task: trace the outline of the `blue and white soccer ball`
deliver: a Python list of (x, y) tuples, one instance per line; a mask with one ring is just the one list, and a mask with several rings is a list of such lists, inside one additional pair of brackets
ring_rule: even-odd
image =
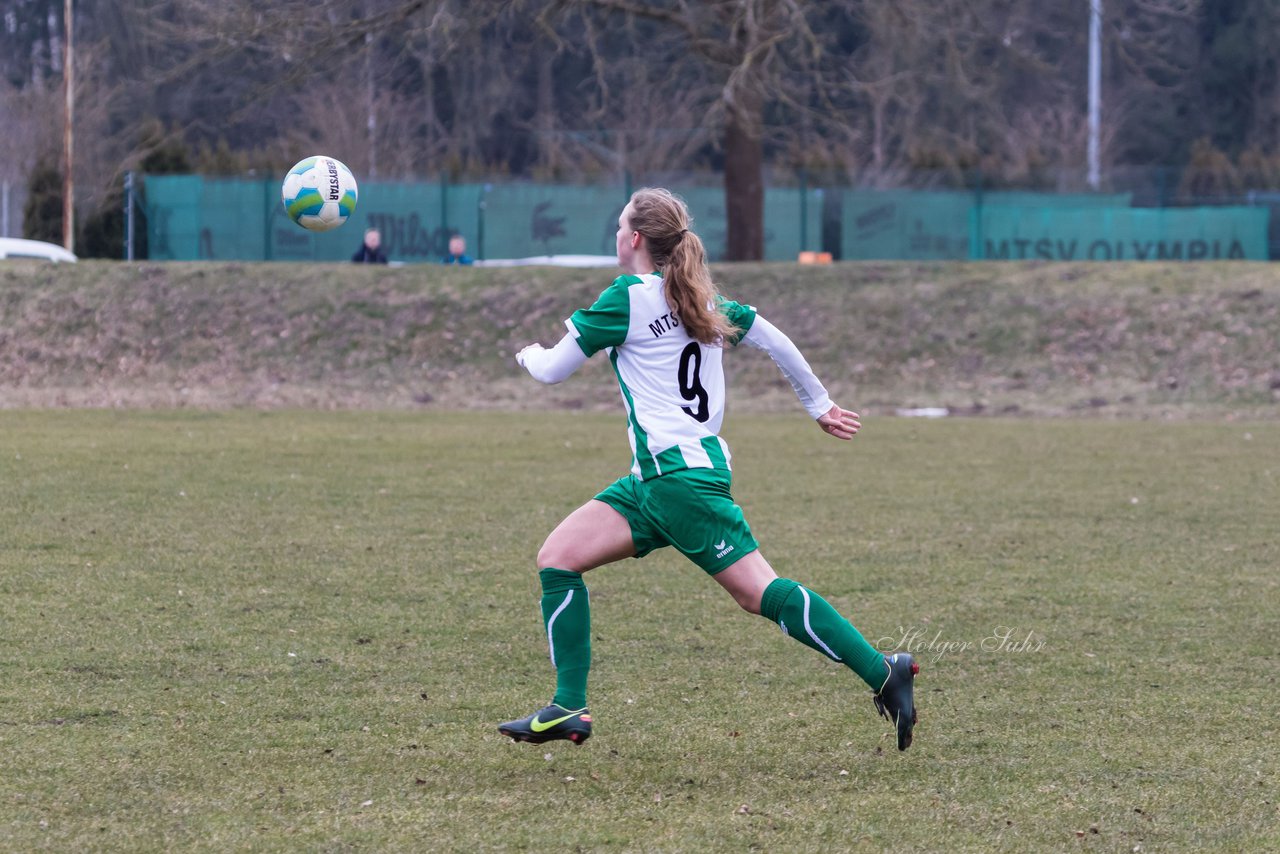
[(306, 229), (318, 232), (330, 231), (342, 225), (354, 211), (358, 196), (357, 182), (346, 165), (332, 157), (318, 155), (303, 159), (288, 172), (282, 186), (282, 199), (285, 211), (291, 220)]

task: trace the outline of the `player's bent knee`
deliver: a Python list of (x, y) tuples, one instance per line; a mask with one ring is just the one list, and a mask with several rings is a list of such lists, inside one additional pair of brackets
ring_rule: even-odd
[(756, 615), (760, 614), (764, 591), (777, 576), (767, 562), (756, 551), (749, 554), (714, 576), (717, 581), (744, 611)]
[(745, 612), (755, 615), (759, 615), (760, 611), (761, 599), (760, 595), (755, 595), (744, 592), (738, 592), (733, 595), (736, 602)]
[(565, 547), (549, 539), (539, 550), (536, 559), (538, 568), (553, 568), (574, 571), (580, 571), (583, 569), (578, 565), (579, 560), (572, 546)]
[(539, 549), (536, 558), (536, 565), (539, 569), (551, 567), (552, 568), (563, 568), (556, 558), (557, 552), (549, 548), (545, 545)]

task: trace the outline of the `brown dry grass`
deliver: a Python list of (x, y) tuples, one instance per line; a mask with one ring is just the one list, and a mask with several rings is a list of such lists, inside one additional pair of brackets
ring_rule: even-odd
[[(562, 332), (561, 319), (594, 297), (615, 273), (606, 270), (405, 268), (373, 270), (343, 265), (83, 263), (70, 267), (12, 262), (0, 269), (0, 407), (18, 407), (444, 409), (604, 408), (618, 405), (606, 365), (594, 364), (572, 381), (550, 390), (524, 378), (510, 357), (529, 341), (553, 342)], [(1094, 415), (1121, 417), (1273, 417), (1280, 409), (1280, 270), (1268, 264), (846, 263), (824, 268), (780, 264), (720, 266), (715, 273), (726, 294), (754, 305), (793, 337), (839, 400), (869, 413), (902, 407), (943, 406), (965, 414)], [(792, 408), (795, 401), (768, 359), (751, 350), (728, 360), (739, 390), (733, 405), (744, 412)]]

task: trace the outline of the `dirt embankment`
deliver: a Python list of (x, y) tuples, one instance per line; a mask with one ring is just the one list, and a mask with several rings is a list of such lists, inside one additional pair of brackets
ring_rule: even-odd
[[(562, 318), (591, 301), (615, 274), (608, 270), (407, 268), (373, 270), (345, 265), (81, 263), (72, 266), (6, 262), (0, 269), (0, 407), (98, 406), (121, 407), (527, 408), (617, 406), (616, 386), (602, 357), (569, 382), (548, 389), (523, 376), (510, 357), (535, 339), (550, 345), (563, 333)], [(792, 336), (837, 398), (870, 413), (906, 407), (945, 407), (963, 413), (1042, 415), (1079, 414), (1149, 417), (1280, 416), (1280, 267), (1264, 264), (971, 264), (851, 263), (822, 268), (779, 264), (725, 265), (715, 271), (723, 292), (758, 309)], [(795, 408), (794, 397), (766, 356), (747, 348), (728, 357), (735, 409), (756, 411)]]

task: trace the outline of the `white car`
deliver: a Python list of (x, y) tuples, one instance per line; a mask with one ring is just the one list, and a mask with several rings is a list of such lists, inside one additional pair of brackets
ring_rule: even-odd
[(547, 255), (516, 259), (501, 259), (479, 260), (475, 262), (475, 266), (499, 267), (522, 266), (553, 266), (587, 268), (598, 267), (616, 267), (618, 263), (615, 255)]
[(46, 242), (26, 239), (12, 238), (0, 238), (0, 260), (11, 258), (22, 258), (46, 260), (56, 262), (77, 262), (77, 257), (73, 253), (58, 245)]

